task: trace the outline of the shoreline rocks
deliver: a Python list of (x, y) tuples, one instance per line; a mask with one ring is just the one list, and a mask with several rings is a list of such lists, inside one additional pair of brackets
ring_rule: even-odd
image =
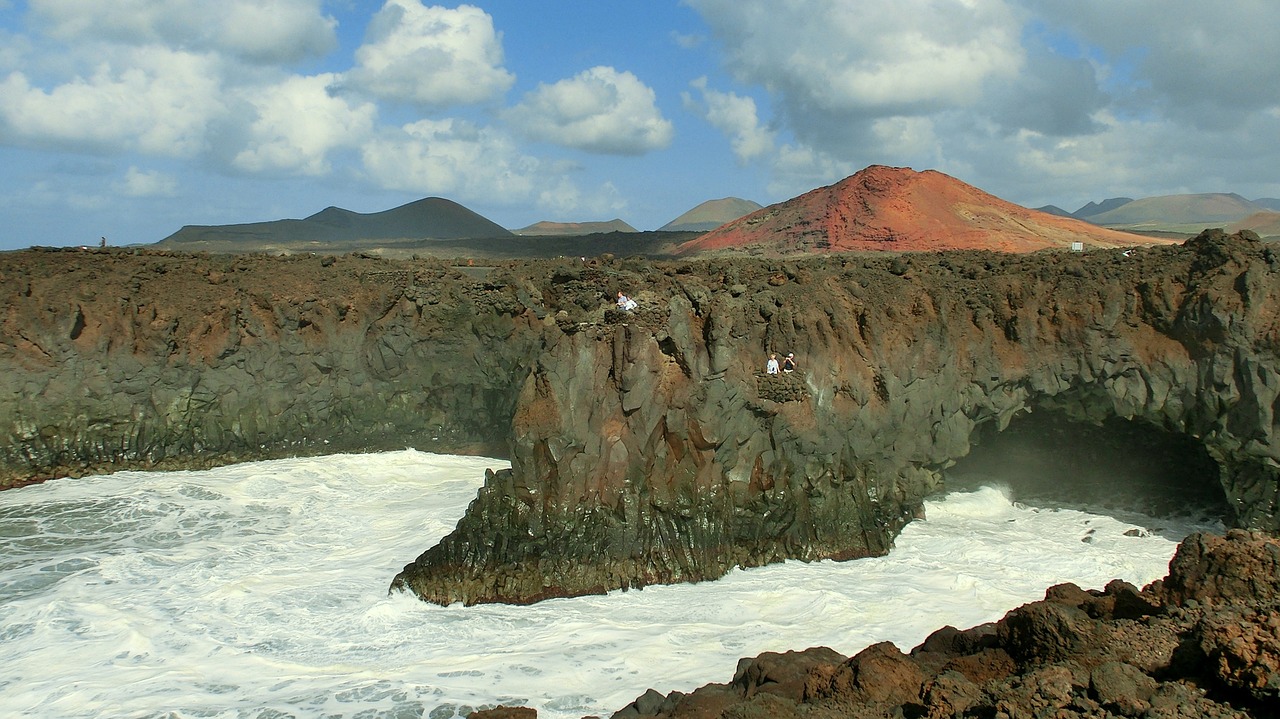
[(615, 719), (767, 716), (852, 719), (909, 716), (948, 719), (955, 717), (1275, 717), (1280, 706), (1280, 539), (1234, 529), (1224, 536), (1194, 535), (1184, 541), (1170, 565), (1169, 576), (1141, 590), (1117, 579), (1101, 591), (1086, 591), (1068, 583), (1050, 588), (1044, 600), (1013, 609), (1001, 621), (964, 630), (944, 626), (906, 654), (890, 643), (875, 644), (849, 658), (823, 647), (741, 659), (732, 682), (664, 696), (651, 690), (612, 715)]

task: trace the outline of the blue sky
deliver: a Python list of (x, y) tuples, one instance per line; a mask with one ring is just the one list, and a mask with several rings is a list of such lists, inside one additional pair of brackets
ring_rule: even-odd
[(450, 198), (511, 229), (541, 221), (624, 220), (639, 229), (655, 229), (705, 200), (735, 195), (767, 205), (838, 180), (872, 163), (937, 169), (1019, 204), (1075, 209), (1089, 200), (1194, 192), (1236, 192), (1249, 198), (1280, 197), (1280, 12), (1280, 2), (1164, 0), (582, 0), (519, 0), (433, 5), (414, 0), (0, 0), (0, 250), (41, 245), (152, 243), (188, 224), (226, 224), (306, 216), (331, 205), (372, 213), (430, 195)]

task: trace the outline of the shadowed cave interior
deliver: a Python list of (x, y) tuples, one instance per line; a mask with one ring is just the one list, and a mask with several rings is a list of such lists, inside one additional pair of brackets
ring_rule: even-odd
[(1112, 417), (1100, 424), (1078, 421), (1058, 410), (1038, 408), (1031, 412), (1019, 414), (1004, 431), (998, 431), (994, 422), (981, 426), (973, 439), (972, 451), (944, 473), (947, 491), (972, 490), (984, 485), (1008, 488), (1014, 501), (1037, 507), (1074, 508), (1105, 512), (1135, 512), (1156, 517), (1186, 517), (1230, 523), (1231, 511), (1219, 480), (1219, 467), (1200, 442), (1189, 436), (1165, 431), (1149, 423)]

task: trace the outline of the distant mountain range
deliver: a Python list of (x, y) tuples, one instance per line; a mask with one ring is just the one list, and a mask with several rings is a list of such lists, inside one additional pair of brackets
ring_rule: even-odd
[(793, 199), (758, 210), (678, 246), (678, 254), (721, 250), (777, 253), (855, 251), (916, 251), (976, 249), (1022, 252), (1051, 248), (1069, 249), (1075, 242), (1098, 248), (1150, 244), (1154, 239), (1100, 227), (1073, 218), (1061, 217), (1015, 205), (940, 172), (873, 165), (836, 184), (814, 190)]
[(602, 233), (619, 232), (639, 232), (635, 228), (620, 219), (614, 219), (609, 221), (591, 222), (563, 222), (541, 221), (520, 229), (513, 230), (514, 234), (524, 236), (578, 236)]
[(188, 225), (160, 241), (159, 246), (174, 245), (211, 251), (343, 250), (372, 241), (387, 243), (411, 241), (512, 237), (510, 231), (457, 203), (443, 198), (430, 197), (380, 212), (363, 214), (332, 206), (304, 219), (286, 219), (263, 222), (214, 226)]
[(1280, 199), (1266, 198), (1249, 200), (1235, 193), (1201, 193), (1158, 196), (1138, 199), (1122, 197), (1108, 199), (1098, 203), (1090, 202), (1074, 212), (1067, 212), (1053, 205), (1037, 208), (1044, 212), (1075, 218), (1106, 227), (1136, 231), (1193, 234), (1210, 227), (1218, 227), (1253, 230), (1264, 237), (1277, 235), (1273, 214), (1280, 210)]
[(942, 173), (872, 165), (840, 182), (768, 207), (732, 196), (702, 203), (653, 232), (640, 232), (620, 219), (600, 222), (539, 222), (512, 232), (453, 201), (435, 196), (367, 215), (332, 206), (306, 218), (216, 226), (186, 226), (156, 244), (177, 249), (216, 252), (376, 252), (394, 255), (422, 254), (445, 257), (523, 257), (619, 253), (652, 255), (685, 254), (711, 250), (786, 253), (820, 251), (984, 249), (1014, 251), (1069, 247), (1076, 242), (1103, 248), (1186, 237), (1208, 227), (1254, 230), (1264, 237), (1280, 237), (1280, 199), (1251, 200), (1227, 193), (1112, 199), (1089, 203), (1072, 213), (1050, 205), (1034, 211), (1008, 202)]
[(661, 227), (659, 231), (685, 231), (704, 232), (718, 227), (762, 208), (759, 203), (734, 197), (728, 197), (702, 203)]
[[(304, 219), (288, 219), (229, 225), (187, 225), (156, 244), (196, 251), (225, 252), (345, 252), (363, 250), (409, 254), (467, 254), (468, 249), (483, 249), (483, 254), (580, 254), (584, 252), (612, 252), (632, 250), (649, 252), (660, 251), (674, 240), (640, 232), (621, 219), (597, 222), (563, 222), (543, 221), (511, 231), (450, 200), (432, 196), (385, 211), (364, 214), (332, 206)], [(726, 198), (701, 204), (664, 226), (658, 233), (687, 234), (723, 224), (761, 206), (757, 203), (737, 198)], [(511, 242), (517, 237), (580, 239), (600, 239), (595, 243), (547, 244), (536, 248)], [(613, 234), (636, 234), (630, 247)]]

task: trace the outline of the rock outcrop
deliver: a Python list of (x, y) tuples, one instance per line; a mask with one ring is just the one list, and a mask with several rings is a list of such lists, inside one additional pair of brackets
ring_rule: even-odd
[[(1219, 481), (1242, 527), (1279, 527), (1274, 406), (1280, 394), (1275, 338), (1280, 318), (1276, 281), (1280, 257), (1252, 237), (1210, 232), (1178, 248), (1025, 257), (990, 253), (917, 255), (788, 263), (710, 262), (646, 274), (640, 312), (562, 334), (550, 332), (521, 394), (513, 424), (512, 469), (492, 476), (453, 533), (405, 568), (394, 583), (434, 602), (534, 601), (553, 596), (718, 577), (730, 568), (789, 559), (850, 558), (882, 553), (941, 481), (940, 471), (966, 454), (976, 428), (991, 423), (1003, 428), (1021, 412), (1047, 408), (1090, 423), (1117, 416), (1198, 439), (1220, 466)], [(776, 402), (757, 370), (769, 350), (797, 352), (804, 392)]]
[(392, 262), (363, 256), (213, 256), (137, 250), (31, 251), (0, 255), (0, 487), (131, 467), (191, 467), (278, 456), (413, 447), (426, 450), (504, 453), (520, 384), (540, 345), (538, 316), (519, 301), (525, 291), (505, 282), (490, 287), (481, 276), (491, 271), (451, 267), (436, 261)]
[[(1006, 427), (1027, 411), (1051, 411), (1087, 424), (1117, 418), (1196, 440), (1216, 462), (1218, 482), (1242, 528), (1280, 529), (1277, 334), (1280, 330), (1280, 255), (1253, 236), (1208, 232), (1182, 246), (1025, 255), (973, 252), (667, 262), (562, 259), (468, 269), (431, 260), (394, 262), (364, 257), (212, 257), (135, 251), (11, 253), (0, 257), (0, 293), (5, 311), (0, 339), (0, 475), (7, 484), (124, 466), (170, 466), (306, 452), (412, 446), (448, 452), (504, 444), (513, 468), (491, 475), (455, 531), (404, 568), (393, 584), (434, 602), (522, 602), (654, 583), (711, 579), (733, 568), (787, 559), (851, 558), (883, 553), (981, 429)], [(796, 352), (799, 370), (777, 378), (761, 374), (768, 351)], [(618, 312), (609, 299), (621, 289), (641, 303), (636, 313)]]
[(1117, 579), (1101, 591), (1085, 591), (1069, 583), (1048, 589), (1045, 599), (1010, 611), (1001, 621), (962, 631), (946, 626), (906, 654), (890, 643), (874, 644), (849, 659), (825, 647), (741, 659), (731, 684), (710, 684), (687, 694), (648, 692), (612, 716), (616, 719), (749, 716), (861, 719), (908, 716), (948, 719), (955, 717), (1275, 717), (1280, 706), (1280, 540), (1236, 530), (1224, 537), (1194, 534), (1181, 545), (1166, 578), (1141, 590)]

